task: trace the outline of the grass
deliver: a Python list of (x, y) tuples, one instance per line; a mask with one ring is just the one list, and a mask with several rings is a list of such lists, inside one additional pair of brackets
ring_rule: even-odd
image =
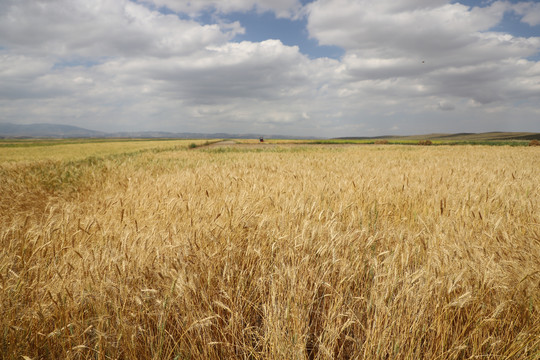
[[(438, 141), (445, 144), (460, 143), (484, 144), (488, 145), (491, 141), (493, 144), (504, 143), (514, 143), (523, 144), (534, 139), (540, 139), (540, 133), (516, 132), (487, 132), (483, 133), (466, 133), (444, 134), (432, 134), (403, 136), (389, 136), (385, 139), (399, 141), (416, 141), (425, 140)], [(340, 138), (339, 140), (359, 140), (356, 138)]]
[[(473, 145), (496, 146), (528, 146), (530, 141), (528, 140), (431, 140), (433, 145)], [(331, 139), (327, 140), (313, 140), (308, 143), (315, 144), (376, 144), (381, 140), (373, 139), (354, 140), (336, 139)], [(388, 144), (401, 145), (416, 145), (425, 140), (399, 139), (388, 139)]]
[(188, 149), (190, 142), (125, 150), (85, 158), (75, 151), (60, 158), (1, 162), (0, 167), (0, 300), (2, 311), (0, 349), (1, 358), (66, 359), (211, 359), (223, 358), (286, 359), (364, 358), (369, 359), (537, 359), (540, 352), (540, 190), (538, 183), (540, 152), (534, 147), (398, 146), (328, 147), (324, 145), (263, 147), (244, 151), (214, 151), (210, 148)]
[[(418, 145), (420, 141), (424, 141), (429, 139), (428, 137), (413, 137), (409, 138), (396, 138), (380, 139), (376, 138), (366, 139), (330, 139), (308, 140), (289, 140), (271, 139), (265, 140), (265, 144), (284, 145), (357, 145), (381, 144), (382, 141), (387, 141), (386, 144), (395, 145)], [(530, 140), (496, 139), (491, 139), (473, 138), (469, 140), (463, 139), (446, 139), (434, 137), (429, 140), (431, 140), (433, 145), (473, 145), (496, 146), (529, 146)], [(256, 140), (246, 140), (242, 139), (236, 141), (242, 144), (254, 144)]]
[[(111, 143), (115, 143), (146, 142), (149, 140), (143, 139), (113, 139), (91, 138), (75, 138), (71, 139), (0, 139), (0, 147), (33, 147), (62, 145), (73, 144), (88, 144)], [(165, 139), (157, 139), (151, 141), (169, 141), (171, 140)]]

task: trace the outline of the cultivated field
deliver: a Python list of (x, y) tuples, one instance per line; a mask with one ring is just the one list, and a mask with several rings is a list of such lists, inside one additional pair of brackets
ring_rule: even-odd
[(191, 140), (134, 147), (131, 141), (117, 147), (108, 143), (75, 144), (64, 153), (56, 146), (0, 147), (0, 354), (3, 359), (529, 359), (540, 358), (540, 147), (360, 145), (236, 145), (190, 148)]

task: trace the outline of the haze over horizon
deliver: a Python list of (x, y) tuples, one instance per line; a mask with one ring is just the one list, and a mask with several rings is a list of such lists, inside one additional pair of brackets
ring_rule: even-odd
[(18, 124), (39, 123), (67, 124), (105, 132), (130, 131), (156, 131), (210, 133), (254, 133), (325, 137), (502, 131), (540, 132), (540, 4), (533, 1), (512, 1), (380, 0), (376, 2), (365, 0), (206, 0), (190, 1), (168, 0), (98, 0), (90, 2), (79, 0), (5, 0), (0, 3), (0, 121)]

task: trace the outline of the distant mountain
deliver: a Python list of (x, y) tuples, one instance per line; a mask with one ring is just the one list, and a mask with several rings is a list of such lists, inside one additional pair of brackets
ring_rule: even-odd
[(161, 138), (184, 139), (256, 139), (262, 136), (267, 139), (321, 139), (316, 137), (304, 137), (283, 135), (275, 134), (271, 135), (259, 134), (242, 134), (220, 133), (192, 133), (188, 132), (178, 133), (167, 132), (147, 131), (142, 132), (124, 132), (108, 133), (103, 137), (122, 138), (139, 138), (143, 139), (150, 138)]
[[(75, 126), (54, 124), (35, 124), (23, 125), (8, 123), (0, 123), (0, 138), (126, 138), (145, 139), (152, 138), (156, 139), (160, 138), (167, 139), (254, 139), (258, 138), (262, 135), (267, 139), (320, 139), (322, 138), (279, 135), (257, 134), (241, 134), (219, 133), (206, 134), (204, 133), (180, 133), (152, 131), (116, 132), (110, 133), (91, 130)], [(485, 141), (496, 140), (531, 140), (536, 139), (540, 140), (540, 133), (516, 132), (488, 132), (484, 133), (428, 134), (423, 135), (401, 136), (352, 137), (345, 137), (337, 139), (350, 140), (390, 139), (397, 140), (443, 140), (476, 141), (481, 140)]]
[(0, 123), (0, 137), (5, 137), (14, 138), (18, 137), (23, 138), (65, 138), (88, 137), (103, 137), (107, 135), (106, 133), (82, 128), (70, 125), (48, 124), (29, 124), (25, 125), (6, 123)]
[(258, 138), (262, 135), (266, 138), (271, 139), (317, 139), (314, 137), (304, 137), (280, 135), (215, 133), (211, 134), (197, 133), (180, 133), (153, 131), (149, 131), (119, 132), (109, 133), (91, 130), (79, 127), (67, 125), (49, 124), (35, 124), (23, 125), (8, 123), (0, 123), (0, 138), (142, 138), (158, 138), (181, 139), (249, 139)]

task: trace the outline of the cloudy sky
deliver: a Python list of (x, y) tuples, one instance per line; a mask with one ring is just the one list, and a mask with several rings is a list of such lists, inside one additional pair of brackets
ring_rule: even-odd
[(150, 130), (211, 133), (216, 132), (300, 135), (325, 137), (431, 133), (435, 132), (540, 131), (540, 4), (536, 1), (426, 0), (15, 0), (0, 0), (0, 122), (69, 124), (104, 131)]

